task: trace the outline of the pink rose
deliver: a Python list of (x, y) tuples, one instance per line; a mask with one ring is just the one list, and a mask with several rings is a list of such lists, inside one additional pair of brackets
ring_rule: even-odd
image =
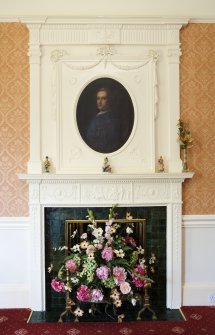
[(89, 288), (85, 285), (82, 285), (78, 288), (77, 293), (77, 299), (80, 301), (89, 301), (91, 298), (91, 292)]
[(99, 302), (97, 301), (102, 301), (104, 297), (104, 296), (101, 290), (99, 289), (93, 289), (92, 292), (92, 301)]
[(127, 282), (122, 282), (120, 285), (120, 290), (122, 293), (123, 294), (127, 294), (131, 291), (131, 287), (129, 283)]
[(134, 268), (134, 274), (132, 274), (132, 283), (137, 287), (143, 287), (146, 282), (145, 280), (140, 278), (136, 276), (135, 277), (135, 273), (140, 274), (138, 275), (144, 276), (145, 274), (144, 266), (140, 264), (141, 265), (136, 265), (138, 266)]
[(65, 263), (65, 267), (72, 273), (75, 272), (77, 268), (77, 264), (76, 261), (72, 260), (74, 259), (69, 259), (71, 260), (67, 260)]
[(55, 279), (52, 279), (51, 284), (52, 288), (57, 292), (63, 292), (65, 291), (65, 287), (63, 282), (57, 280), (57, 278), (53, 278)]
[(112, 260), (113, 256), (113, 249), (110, 247), (105, 247), (102, 251), (101, 255), (103, 259), (107, 260), (108, 261)]
[(111, 271), (105, 264), (104, 266), (102, 266), (96, 269), (96, 274), (98, 278), (102, 280), (106, 280), (108, 277)]
[(116, 284), (116, 285), (120, 285), (121, 283), (125, 282), (125, 280), (127, 276), (127, 274), (124, 268), (120, 267), (117, 267), (117, 266), (113, 268), (113, 272), (114, 280)]

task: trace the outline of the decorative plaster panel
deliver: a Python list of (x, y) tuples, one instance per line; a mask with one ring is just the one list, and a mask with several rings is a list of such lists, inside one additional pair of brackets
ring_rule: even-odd
[[(143, 171), (154, 172), (154, 118), (156, 99), (155, 91), (156, 81), (156, 68), (154, 65), (155, 58), (153, 52), (145, 60), (140, 62), (128, 60), (113, 62), (105, 57), (101, 62), (84, 62), (60, 59), (58, 69), (57, 81), (58, 93), (57, 102), (59, 107), (58, 110), (58, 127), (57, 142), (59, 143), (57, 161), (59, 165), (55, 168), (57, 173), (100, 172), (104, 155), (92, 151), (83, 141), (77, 128), (76, 111), (77, 98), (88, 83), (98, 78), (103, 77), (111, 78), (122, 84), (128, 92), (133, 102), (135, 115), (134, 126), (131, 134), (125, 145), (116, 152), (107, 155), (111, 157), (111, 164), (115, 172), (141, 172)], [(138, 157), (139, 165), (136, 160), (129, 160), (129, 152), (134, 150), (141, 156)], [(136, 79), (138, 75), (140, 80)]]
[(112, 205), (113, 203), (128, 204), (132, 203), (132, 192), (131, 185), (126, 183), (119, 183), (121, 182), (113, 183), (110, 182), (106, 183), (97, 183), (93, 182), (95, 183), (89, 183), (82, 185), (81, 192), (81, 202), (83, 203), (96, 204), (101, 204)]
[(143, 183), (139, 182), (141, 183), (135, 183), (134, 186), (134, 202), (150, 204), (150, 203), (163, 204), (170, 202), (171, 196), (171, 184), (165, 183)]
[(64, 205), (68, 205), (72, 203), (75, 204), (79, 204), (80, 202), (80, 185), (75, 183), (71, 183), (65, 184), (64, 183), (52, 184), (48, 183), (50, 184), (42, 184), (40, 190), (41, 204), (48, 205), (53, 204)]
[[(178, 24), (169, 24), (164, 22), (161, 24), (155, 20), (146, 24), (141, 23), (137, 24), (137, 20), (128, 24), (129, 20), (121, 24), (118, 24), (119, 18), (115, 18), (115, 22), (110, 23), (96, 23), (96, 17), (94, 22), (83, 24), (77, 22), (76, 24), (72, 23), (62, 24), (58, 23), (54, 24), (43, 24), (41, 29), (40, 40), (42, 45), (50, 45), (65, 44), (63, 45), (78, 44), (128, 44), (132, 45), (139, 44), (163, 45), (172, 44), (178, 44), (179, 41), (178, 32), (182, 25), (188, 22), (185, 20), (178, 21)], [(105, 17), (103, 21), (105, 22)]]

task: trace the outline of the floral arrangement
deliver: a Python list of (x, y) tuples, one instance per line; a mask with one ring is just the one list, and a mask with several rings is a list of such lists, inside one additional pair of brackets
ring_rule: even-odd
[[(88, 209), (88, 214), (89, 223), (87, 226), (87, 231), (80, 236), (80, 243), (73, 245), (70, 251), (65, 247), (59, 248), (56, 252), (66, 252), (62, 259), (55, 264), (51, 264), (48, 270), (54, 275), (51, 284), (54, 291), (59, 292), (67, 292), (71, 297), (69, 301), (71, 313), (78, 317), (82, 317), (85, 311), (81, 308), (82, 302), (88, 302), (92, 305), (87, 311), (92, 314), (97, 304), (103, 302), (113, 306), (116, 310), (121, 307), (124, 301), (130, 301), (133, 306), (137, 303), (135, 292), (137, 289), (150, 287), (153, 280), (148, 277), (147, 268), (153, 273), (156, 259), (153, 253), (147, 263), (144, 257), (144, 250), (142, 246), (138, 246), (134, 238), (132, 237), (134, 224), (129, 212), (126, 216), (126, 224), (117, 223), (115, 210), (116, 204), (109, 211), (109, 218), (103, 227), (98, 226), (92, 211)], [(75, 231), (71, 237), (75, 237)]]
[(188, 123), (183, 121), (180, 118), (177, 125), (178, 127), (178, 138), (181, 148), (184, 149), (191, 147), (193, 144), (194, 139), (193, 138), (190, 132), (189, 125)]

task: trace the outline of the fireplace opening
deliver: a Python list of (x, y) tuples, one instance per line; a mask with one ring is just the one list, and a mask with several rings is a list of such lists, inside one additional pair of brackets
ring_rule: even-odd
[[(150, 291), (150, 305), (157, 311), (164, 311), (166, 307), (166, 224), (167, 220), (166, 215), (166, 206), (142, 207), (135, 207), (117, 207), (116, 210), (118, 219), (125, 219), (126, 213), (129, 211), (134, 219), (145, 219), (145, 242), (142, 246), (145, 250), (145, 256), (151, 255), (153, 252), (156, 256), (158, 261), (158, 265), (156, 273), (154, 277), (155, 282), (154, 282)], [(65, 224), (66, 220), (85, 220), (87, 215), (87, 207), (45, 207), (45, 265), (46, 271), (45, 286), (46, 312), (51, 314), (55, 319), (65, 308), (65, 293), (60, 293), (54, 292), (51, 286), (52, 277), (47, 270), (51, 262), (53, 249), (64, 246), (66, 244), (65, 235)], [(91, 207), (96, 219), (100, 220), (106, 218), (108, 219), (109, 207)]]

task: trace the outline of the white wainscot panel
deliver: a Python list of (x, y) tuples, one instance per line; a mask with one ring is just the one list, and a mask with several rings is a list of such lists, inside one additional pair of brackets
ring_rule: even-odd
[(215, 269), (214, 265), (215, 245), (214, 241), (215, 231), (215, 215), (187, 215), (183, 217), (183, 262), (182, 260), (183, 268), (183, 305), (215, 305)]
[(0, 266), (1, 270), (0, 283), (0, 308), (26, 308), (30, 307), (30, 253), (30, 239), (29, 218), (21, 218), (13, 217), (15, 218), (2, 217), (0, 220)]

